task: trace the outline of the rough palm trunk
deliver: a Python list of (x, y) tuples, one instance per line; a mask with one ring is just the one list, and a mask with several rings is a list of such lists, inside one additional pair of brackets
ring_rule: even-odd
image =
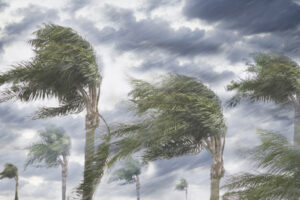
[(15, 186), (15, 200), (18, 200), (18, 183), (19, 185), (18, 178), (18, 174), (15, 178), (16, 185)]
[(137, 200), (140, 200), (140, 182), (139, 177), (140, 176), (136, 175), (136, 186)]
[(62, 200), (66, 200), (66, 188), (67, 174), (68, 164), (67, 157), (65, 156), (63, 156), (62, 169)]
[(95, 189), (94, 180), (94, 170), (95, 141), (95, 131), (98, 127), (100, 122), (100, 117), (98, 109), (98, 105), (100, 94), (100, 82), (98, 86), (91, 86), (90, 85), (88, 94), (84, 92), (83, 91), (85, 101), (86, 103), (86, 108), (87, 112), (85, 120), (86, 137), (85, 148), (85, 152), (84, 175), (84, 179), (82, 185), (82, 199), (85, 200), (92, 200), (94, 193)]
[(223, 154), (225, 143), (225, 137), (222, 133), (222, 135), (213, 136), (207, 139), (207, 147), (209, 150), (211, 154), (213, 162), (211, 166), (210, 174), (211, 182), (211, 193), (210, 200), (219, 200), (220, 182), (221, 179), (224, 175), (225, 169), (224, 171)]
[(94, 167), (93, 163), (95, 151), (95, 131), (96, 129), (99, 125), (99, 115), (96, 111), (95, 113), (88, 113), (86, 116), (86, 133), (85, 154), (84, 174), (83, 189), (83, 200), (91, 200), (93, 196), (94, 192), (93, 184), (94, 174)]
[(300, 146), (300, 106), (298, 103), (295, 107), (294, 123), (294, 144)]

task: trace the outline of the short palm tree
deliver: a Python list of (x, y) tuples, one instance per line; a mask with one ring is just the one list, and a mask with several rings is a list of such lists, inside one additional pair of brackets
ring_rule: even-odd
[(263, 200), (269, 199), (275, 200), (279, 199), (294, 200), (298, 200), (300, 197), (300, 150), (299, 146), (293, 146), (281, 135), (266, 131), (262, 131), (261, 136), (262, 144), (249, 151), (250, 158), (256, 166), (262, 170), (263, 172), (254, 174), (246, 173), (235, 175), (228, 178), (224, 187), (229, 190), (224, 196), (224, 200), (226, 199)]
[(18, 177), (18, 170), (16, 166), (10, 163), (6, 163), (8, 164), (5, 164), (5, 168), (4, 169), (0, 174), (0, 179), (7, 178), (11, 179), (14, 178), (15, 180), (15, 200), (18, 200), (18, 186), (19, 182)]
[[(79, 113), (86, 109), (85, 124), (86, 129), (84, 174), (83, 183), (81, 187), (83, 199), (88, 200), (92, 199), (97, 184), (101, 178), (107, 155), (102, 153), (102, 157), (95, 160), (95, 131), (99, 124), (101, 116), (99, 113), (98, 106), (100, 95), (100, 89), (102, 78), (99, 72), (96, 55), (90, 43), (70, 28), (52, 24), (44, 24), (41, 28), (34, 32), (35, 38), (29, 41), (33, 48), (35, 56), (28, 61), (16, 65), (9, 71), (0, 74), (0, 86), (5, 85), (1, 89), (0, 101), (6, 101), (12, 99), (16, 99), (27, 102), (42, 99), (56, 98), (60, 104), (56, 107), (44, 107), (39, 109), (35, 114), (35, 118), (51, 117)], [(100, 149), (104, 152), (108, 152), (106, 142)]]
[(112, 181), (123, 181), (122, 185), (127, 184), (136, 183), (136, 188), (137, 200), (140, 200), (140, 181), (139, 176), (141, 173), (141, 165), (138, 160), (129, 159), (125, 162), (123, 167), (115, 171), (110, 179), (110, 183)]
[(187, 179), (181, 178), (179, 183), (176, 185), (175, 189), (179, 191), (185, 191), (186, 200), (188, 199), (188, 182), (185, 180)]
[(228, 86), (228, 90), (236, 90), (237, 94), (230, 100), (230, 105), (235, 106), (239, 103), (241, 99), (247, 99), (253, 101), (260, 101), (265, 102), (272, 101), (276, 103), (287, 105), (291, 106), (295, 111), (294, 122), (294, 143), (300, 146), (300, 68), (298, 64), (289, 58), (281, 54), (270, 53), (272, 54), (258, 54), (254, 56), (255, 64), (250, 64), (247, 70), (251, 76), (245, 79), (238, 81), (234, 81)]
[(138, 117), (135, 122), (118, 126), (113, 133), (120, 139), (113, 143), (116, 147), (111, 163), (116, 159), (121, 158), (141, 150), (144, 162), (160, 159), (168, 159), (189, 154), (197, 154), (205, 149), (209, 151), (213, 160), (210, 173), (211, 177), (211, 200), (218, 200), (220, 181), (224, 174), (223, 158), (223, 154), (225, 142), (225, 135), (226, 127), (224, 121), (220, 100), (214, 93), (198, 80), (195, 78), (179, 75), (170, 74), (157, 83), (151, 83), (139, 80), (133, 80), (133, 89), (129, 94), (133, 105), (133, 109)]
[(47, 127), (44, 131), (40, 132), (40, 136), (41, 140), (38, 142), (32, 145), (27, 148), (29, 150), (28, 157), (25, 167), (29, 165), (34, 165), (37, 167), (54, 167), (61, 166), (62, 170), (62, 200), (66, 200), (66, 186), (68, 166), (68, 157), (70, 154), (71, 141), (69, 137), (65, 133), (63, 129), (59, 128), (51, 127)]

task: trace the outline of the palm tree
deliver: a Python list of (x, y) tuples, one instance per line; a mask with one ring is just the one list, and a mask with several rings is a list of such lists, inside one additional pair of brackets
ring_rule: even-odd
[(136, 188), (137, 200), (140, 200), (140, 181), (139, 176), (141, 173), (141, 165), (138, 160), (128, 159), (125, 163), (123, 168), (121, 168), (115, 171), (110, 179), (110, 182), (115, 181), (124, 181), (122, 184), (122, 185), (134, 183), (135, 181), (136, 185)]
[(44, 131), (40, 132), (40, 136), (41, 140), (39, 142), (32, 145), (27, 148), (29, 150), (28, 157), (25, 167), (29, 165), (34, 165), (37, 167), (56, 167), (60, 165), (62, 169), (62, 200), (66, 200), (66, 186), (68, 166), (68, 157), (70, 154), (71, 141), (69, 137), (65, 133), (63, 129), (59, 128), (51, 127), (47, 127)]
[(175, 189), (179, 191), (185, 191), (186, 200), (188, 199), (188, 182), (185, 180), (187, 179), (181, 178), (179, 183), (176, 185)]
[[(35, 56), (30, 60), (16, 65), (10, 70), (0, 75), (0, 84), (5, 86), (2, 90), (0, 101), (6, 101), (12, 99), (17, 99), (25, 102), (40, 99), (56, 98), (59, 103), (58, 107), (44, 107), (39, 109), (33, 118), (39, 118), (59, 116), (83, 112), (84, 108), (86, 110), (85, 123), (86, 132), (85, 149), (85, 158), (83, 183), (81, 186), (83, 199), (88, 200), (92, 199), (96, 187), (94, 186), (100, 181), (103, 171), (107, 155), (102, 155), (101, 159), (96, 160), (100, 162), (93, 161), (95, 158), (95, 131), (102, 117), (99, 113), (98, 106), (100, 95), (100, 89), (102, 78), (99, 72), (96, 56), (91, 44), (70, 28), (51, 24), (45, 24), (38, 30), (34, 32), (35, 38), (29, 41), (33, 48)], [(106, 142), (101, 148), (104, 152), (108, 152)]]
[(7, 178), (11, 179), (14, 178), (16, 183), (15, 186), (15, 200), (18, 200), (18, 183), (19, 185), (18, 178), (18, 170), (16, 166), (10, 163), (6, 163), (8, 164), (5, 164), (5, 168), (4, 169), (0, 174), (0, 179)]
[(256, 174), (247, 173), (231, 176), (226, 182), (224, 188), (228, 188), (228, 192), (224, 195), (224, 199), (241, 199), (248, 200), (255, 199), (259, 200), (272, 199), (281, 199), (298, 200), (300, 197), (300, 156), (300, 151), (299, 146), (289, 144), (285, 138), (281, 135), (266, 131), (261, 131), (261, 136), (262, 144), (251, 150), (249, 155), (254, 164), (264, 172)]
[(272, 101), (276, 103), (287, 105), (291, 106), (295, 111), (294, 124), (294, 143), (300, 146), (300, 69), (298, 64), (289, 58), (281, 54), (276, 54), (258, 54), (254, 56), (255, 64), (250, 64), (247, 70), (249, 74), (252, 74), (248, 78), (237, 81), (239, 82), (234, 81), (228, 86), (228, 90), (237, 90), (237, 94), (230, 100), (230, 105), (235, 106), (239, 103), (241, 99), (247, 99), (253, 101), (260, 101), (267, 102)]
[(160, 159), (168, 159), (189, 154), (197, 154), (205, 149), (209, 151), (213, 160), (210, 173), (211, 179), (211, 200), (219, 200), (219, 192), (220, 180), (224, 176), (223, 155), (225, 140), (226, 127), (224, 121), (220, 100), (215, 94), (197, 79), (180, 75), (174, 75), (170, 74), (157, 84), (154, 84), (139, 80), (133, 80), (133, 89), (129, 94), (130, 100), (133, 104), (133, 109), (139, 118), (130, 124), (122, 124), (113, 131), (114, 135), (121, 138), (114, 142), (115, 148), (113, 153), (115, 154), (110, 162), (113, 162), (118, 159), (141, 150), (144, 162)]

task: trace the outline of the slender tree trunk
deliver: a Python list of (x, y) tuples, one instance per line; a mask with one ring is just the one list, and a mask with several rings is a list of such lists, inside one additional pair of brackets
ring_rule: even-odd
[(15, 178), (16, 185), (15, 186), (15, 200), (18, 200), (18, 184), (19, 186), (18, 174)]
[(92, 113), (88, 113), (86, 116), (86, 133), (85, 154), (84, 175), (84, 180), (82, 185), (83, 195), (83, 200), (92, 200), (94, 192), (93, 182), (94, 178), (94, 168), (93, 163), (95, 151), (95, 131), (99, 125), (99, 119), (100, 121), (99, 114), (96, 112)]
[(139, 177), (140, 176), (136, 175), (136, 188), (137, 200), (140, 200), (140, 182)]
[(66, 200), (66, 188), (67, 176), (68, 164), (67, 157), (65, 156), (63, 156), (62, 171), (62, 200)]
[(185, 189), (186, 200), (188, 199), (188, 188)]
[(224, 175), (225, 169), (224, 171), (223, 154), (225, 142), (225, 135), (216, 135), (218, 136), (213, 136), (209, 138), (208, 137), (207, 144), (208, 148), (211, 154), (213, 162), (211, 166), (210, 174), (211, 182), (211, 193), (210, 200), (219, 200), (220, 182), (221, 179)]
[(295, 106), (294, 124), (294, 145), (296, 145), (300, 146), (300, 106), (299, 104)]

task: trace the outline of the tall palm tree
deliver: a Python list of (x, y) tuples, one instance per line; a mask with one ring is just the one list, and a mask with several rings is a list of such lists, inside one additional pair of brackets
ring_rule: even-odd
[(186, 200), (188, 199), (188, 182), (185, 180), (187, 179), (181, 178), (179, 183), (177, 184), (176, 185), (175, 189), (179, 191), (185, 191), (185, 194)]
[(123, 164), (125, 165), (121, 168), (115, 171), (114, 171), (113, 175), (110, 179), (110, 182), (115, 181), (123, 181), (122, 185), (134, 183), (136, 184), (136, 188), (137, 200), (140, 200), (140, 181), (139, 176), (141, 173), (141, 165), (138, 160), (129, 159)]
[(295, 111), (294, 122), (294, 143), (300, 146), (300, 68), (298, 64), (289, 58), (281, 54), (270, 53), (272, 54), (258, 54), (254, 56), (255, 63), (249, 65), (247, 70), (250, 76), (239, 81), (234, 81), (228, 86), (228, 90), (236, 90), (237, 94), (230, 100), (230, 105), (235, 106), (239, 103), (241, 99), (247, 99), (251, 101), (258, 101), (267, 102), (272, 101), (276, 103), (287, 105), (291, 106)]
[(133, 80), (133, 89), (129, 94), (130, 100), (133, 104), (133, 109), (138, 117), (134, 123), (121, 125), (112, 133), (121, 139), (114, 142), (115, 148), (114, 156), (110, 162), (141, 150), (145, 162), (164, 158), (168, 159), (189, 154), (198, 154), (204, 149), (209, 151), (213, 160), (210, 173), (211, 179), (211, 200), (218, 200), (220, 181), (224, 174), (223, 157), (226, 127), (224, 121), (220, 100), (215, 94), (197, 79), (180, 75), (174, 75), (170, 74), (157, 84), (138, 80)]
[(274, 199), (279, 199), (298, 200), (300, 197), (300, 156), (300, 150), (299, 146), (292, 145), (281, 135), (267, 131), (263, 131), (260, 133), (262, 144), (249, 151), (250, 158), (255, 165), (264, 172), (258, 174), (246, 173), (235, 175), (228, 178), (224, 187), (229, 191), (224, 195), (224, 199), (239, 199), (250, 200), (254, 199), (259, 200)]
[[(2, 90), (0, 101), (6, 101), (12, 99), (17, 99), (25, 102), (40, 99), (56, 98), (59, 103), (58, 107), (44, 107), (39, 109), (35, 114), (35, 118), (51, 117), (77, 113), (86, 110), (85, 123), (86, 132), (85, 149), (85, 159), (83, 183), (81, 188), (84, 200), (91, 200), (96, 188), (94, 182), (99, 182), (103, 173), (103, 170), (107, 156), (102, 155), (101, 159), (97, 159), (98, 162), (94, 162), (95, 152), (95, 131), (99, 124), (101, 116), (99, 113), (98, 106), (100, 95), (100, 89), (102, 78), (99, 72), (96, 56), (91, 44), (70, 28), (51, 24), (44, 24), (41, 28), (34, 32), (35, 38), (29, 41), (33, 48), (35, 56), (30, 60), (16, 65), (10, 70), (0, 75), (0, 84), (5, 86)], [(107, 152), (108, 145), (104, 145), (100, 148)]]
[(69, 137), (65, 133), (63, 129), (59, 128), (52, 127), (48, 126), (44, 131), (40, 132), (40, 136), (41, 140), (38, 142), (32, 145), (27, 148), (29, 150), (28, 157), (25, 167), (29, 165), (34, 165), (37, 167), (56, 167), (60, 165), (62, 169), (62, 200), (66, 200), (66, 186), (68, 166), (68, 157), (70, 154), (71, 141)]
[(16, 166), (10, 163), (6, 163), (8, 164), (5, 164), (5, 168), (4, 169), (0, 174), (0, 179), (7, 178), (11, 179), (14, 178), (15, 180), (15, 200), (18, 200), (18, 186), (19, 182), (18, 177), (18, 170)]

